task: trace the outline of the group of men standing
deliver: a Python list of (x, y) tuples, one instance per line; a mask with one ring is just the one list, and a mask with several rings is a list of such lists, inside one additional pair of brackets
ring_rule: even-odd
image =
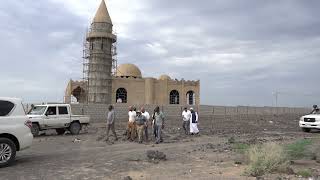
[(129, 111), (128, 113), (129, 119), (127, 129), (127, 137), (130, 141), (134, 141), (137, 136), (138, 136), (138, 142), (141, 143), (143, 142), (144, 136), (146, 141), (149, 141), (149, 126), (153, 130), (153, 134), (155, 138), (157, 144), (161, 142), (162, 142), (162, 129), (164, 129), (164, 116), (159, 107), (155, 108), (153, 113), (152, 116), (146, 111), (144, 107), (142, 107), (140, 111), (133, 107), (129, 107)]
[(194, 135), (199, 133), (198, 124), (198, 113), (192, 108), (191, 107), (189, 111), (186, 107), (185, 107), (182, 113), (183, 125), (182, 125), (186, 135), (188, 135), (190, 133), (192, 135)]
[[(152, 129), (156, 144), (161, 143), (163, 140), (162, 135), (162, 131), (165, 125), (165, 118), (163, 112), (161, 112), (159, 107), (155, 107), (152, 117), (142, 106), (140, 110), (138, 110), (134, 107), (130, 106), (128, 114), (128, 120), (126, 132), (127, 138), (128, 140), (133, 141), (137, 138), (139, 143), (142, 143), (144, 138), (146, 142), (149, 141), (149, 129)], [(185, 132), (185, 134), (189, 134), (194, 135), (199, 133), (198, 126), (198, 113), (192, 108), (189, 110), (186, 107), (182, 113), (183, 124), (183, 128)], [(107, 142), (109, 138), (109, 131), (111, 130), (116, 140), (118, 140), (115, 130), (115, 115), (114, 108), (111, 104), (108, 109), (110, 110), (107, 114)]]
[[(141, 107), (141, 111), (137, 111), (135, 107), (130, 106), (129, 108), (128, 117), (128, 122), (126, 131), (127, 139), (131, 141), (134, 141), (138, 136), (138, 142), (142, 144), (144, 138), (146, 140), (144, 141), (149, 141), (149, 126), (153, 130), (153, 134), (157, 144), (163, 141), (162, 138), (162, 131), (164, 128), (164, 116), (159, 107), (155, 108), (153, 113), (152, 116), (146, 111), (144, 107)], [(107, 114), (107, 142), (109, 139), (109, 131), (111, 130), (115, 138), (115, 140), (118, 140), (115, 130), (115, 115), (114, 108), (111, 104), (109, 107), (109, 111)]]

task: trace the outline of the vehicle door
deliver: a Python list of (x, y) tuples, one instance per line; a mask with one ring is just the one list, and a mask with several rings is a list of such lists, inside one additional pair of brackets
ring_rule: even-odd
[(58, 113), (59, 126), (62, 127), (68, 127), (70, 122), (71, 116), (68, 106), (58, 106), (58, 111), (59, 115)]
[(57, 106), (48, 106), (47, 110), (45, 114), (44, 125), (45, 128), (55, 128), (59, 126), (59, 119), (57, 117)]

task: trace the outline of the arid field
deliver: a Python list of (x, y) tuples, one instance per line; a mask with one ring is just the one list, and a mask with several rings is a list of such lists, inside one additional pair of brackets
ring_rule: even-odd
[[(154, 144), (152, 140), (149, 142), (141, 144), (134, 142), (128, 142), (123, 135), (124, 130), (118, 130), (117, 133), (121, 137), (119, 141), (114, 142), (113, 136), (107, 143), (104, 137), (105, 127), (101, 124), (94, 124), (78, 136), (74, 136), (67, 134), (59, 136), (54, 133), (49, 131), (40, 136), (35, 138), (33, 146), (28, 150), (18, 153), (16, 163), (9, 167), (0, 169), (0, 176), (2, 180), (47, 179), (53, 180), (66, 179), (131, 179), (137, 180), (170, 179), (257, 179), (248, 172), (249, 164), (247, 156), (248, 149), (255, 145), (267, 144), (271, 142), (282, 145), (291, 144), (297, 142), (302, 142), (301, 147), (296, 147), (295, 153), (300, 153), (302, 157), (289, 161), (288, 167), (285, 171), (268, 173), (263, 174), (258, 178), (273, 179), (297, 179), (309, 176), (316, 178), (320, 178), (320, 163), (317, 163), (317, 156), (306, 150), (317, 148), (319, 149), (320, 143), (320, 133), (315, 131), (311, 133), (303, 133), (298, 130), (291, 130), (285, 131), (277, 129), (265, 131), (256, 131), (249, 134), (244, 134), (225, 131), (217, 133), (204, 131), (198, 136), (187, 136), (178, 128), (168, 128), (165, 130), (164, 143), (160, 144)], [(158, 151), (165, 154), (165, 159), (148, 158), (147, 153), (148, 150)]]

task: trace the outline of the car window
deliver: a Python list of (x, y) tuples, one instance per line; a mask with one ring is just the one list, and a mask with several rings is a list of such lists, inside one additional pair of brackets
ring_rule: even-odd
[(55, 115), (58, 113), (56, 111), (56, 107), (54, 106), (55, 107), (52, 106), (50, 107), (48, 107), (46, 114), (47, 115)]
[(14, 107), (14, 104), (8, 101), (4, 101), (0, 100), (0, 116), (6, 116), (11, 112)]
[(63, 106), (64, 107), (58, 107), (59, 113), (59, 115), (67, 115), (68, 113), (67, 107)]
[(43, 115), (44, 111), (45, 113), (46, 107), (47, 106), (34, 106), (33, 109), (28, 113), (31, 115)]

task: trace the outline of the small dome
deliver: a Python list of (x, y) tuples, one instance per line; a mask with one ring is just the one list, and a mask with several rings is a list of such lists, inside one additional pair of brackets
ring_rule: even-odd
[(132, 64), (122, 64), (118, 66), (116, 76), (119, 77), (127, 77), (142, 78), (141, 72), (139, 68), (136, 65)]
[(159, 80), (171, 80), (170, 76), (166, 75), (161, 75), (159, 78)]

